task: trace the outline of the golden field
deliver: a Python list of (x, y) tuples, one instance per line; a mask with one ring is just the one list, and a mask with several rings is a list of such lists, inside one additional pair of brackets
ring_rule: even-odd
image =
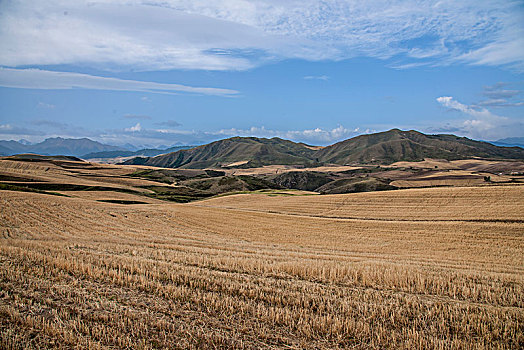
[[(490, 186), (429, 188), (337, 195), (291, 195), (280, 192), (265, 194), (239, 194), (182, 204), (170, 203), (132, 193), (104, 191), (57, 191), (68, 196), (0, 190), (0, 349), (53, 348), (110, 349), (199, 348), (295, 349), (342, 348), (403, 349), (518, 349), (524, 346), (524, 185), (494, 185)], [(58, 182), (103, 184), (139, 191), (146, 180), (121, 178), (129, 168), (106, 165), (93, 170), (64, 170), (49, 163), (0, 163), (0, 174)], [(146, 204), (119, 204), (98, 202), (102, 199), (135, 199)]]

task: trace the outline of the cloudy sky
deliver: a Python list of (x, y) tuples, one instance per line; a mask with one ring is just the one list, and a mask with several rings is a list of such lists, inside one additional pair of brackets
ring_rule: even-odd
[(524, 136), (524, 2), (496, 0), (469, 1), (379, 0), (285, 0), (146, 0), (76, 1), (72, 0), (20, 1), (0, 0), (0, 139), (24, 139), (35, 142), (51, 136), (87, 137), (110, 144), (158, 145), (195, 144), (233, 136), (281, 137), (313, 144), (328, 144), (362, 133), (385, 130), (395, 127), (433, 133), (450, 133), (486, 140)]

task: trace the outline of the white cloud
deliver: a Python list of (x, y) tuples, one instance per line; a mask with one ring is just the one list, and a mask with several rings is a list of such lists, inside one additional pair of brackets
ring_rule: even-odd
[[(457, 59), (477, 65), (497, 65), (506, 64), (521, 72), (524, 72), (524, 27), (523, 23), (524, 19), (521, 6), (518, 16), (512, 16), (509, 23), (501, 30), (497, 33), (493, 41), (477, 49), (465, 53), (457, 57)], [(511, 23), (516, 20), (516, 23)]]
[[(87, 137), (108, 144), (123, 145), (127, 143), (138, 145), (148, 144), (154, 146), (180, 144), (193, 145), (206, 143), (234, 136), (248, 136), (272, 138), (277, 137), (298, 142), (303, 142), (314, 145), (326, 145), (349, 138), (362, 133), (369, 133), (369, 130), (362, 130), (358, 128), (350, 129), (341, 126), (331, 129), (318, 128), (302, 130), (273, 130), (263, 127), (253, 127), (246, 129), (240, 129), (234, 128), (215, 131), (187, 130), (168, 128), (159, 128), (149, 129), (138, 123), (128, 128), (99, 130), (88, 131), (72, 125), (54, 125), (45, 121), (37, 122), (41, 127), (37, 130), (31, 130), (8, 124), (0, 125), (0, 137), (23, 137), (35, 142), (41, 142), (43, 134), (47, 137)], [(49, 127), (56, 130), (52, 132), (43, 132), (42, 126)], [(175, 125), (176, 121), (170, 121), (169, 124)], [(160, 123), (164, 125), (169, 123)]]
[(177, 84), (170, 84), (112, 78), (91, 75), (78, 73), (52, 71), (36, 69), (20, 69), (0, 68), (0, 86), (15, 88), (40, 89), (71, 89), (78, 88), (102, 90), (125, 91), (133, 91), (153, 93), (180, 93), (178, 92), (212, 95), (231, 96), (237, 94), (238, 91), (227, 89), (198, 87), (194, 87)]
[(51, 0), (38, 2), (27, 0), (14, 2), (1, 2), (0, 7), (0, 65), (13, 67), (27, 65), (81, 64), (110, 69), (139, 69), (146, 70), (169, 69), (245, 70), (270, 60), (290, 58), (313, 60), (337, 60), (360, 56), (383, 58), (397, 57), (399, 61), (398, 66), (406, 67), (417, 62), (461, 62), (486, 65), (509, 65), (518, 69), (524, 69), (524, 29), (522, 25), (523, 8), (518, 1), (494, 0), (429, 1), (421, 0), (377, 0), (371, 1), (349, 0), (289, 0), (285, 1), (267, 0), (196, 1), (192, 0), (121, 0), (89, 1)]
[(475, 106), (483, 106), (504, 107), (517, 107), (524, 106), (524, 102), (522, 101), (516, 102), (512, 102), (508, 101), (505, 99), (489, 99), (476, 103)]
[(174, 120), (168, 120), (164, 121), (155, 123), (158, 125), (172, 127), (178, 127), (182, 125), (178, 122)]
[(139, 123), (137, 123), (137, 124), (129, 128), (126, 128), (125, 131), (128, 132), (138, 132), (142, 130), (141, 124)]
[(327, 144), (331, 143), (354, 136), (359, 132), (359, 128), (353, 129), (348, 129), (340, 125), (332, 130), (319, 128), (302, 130), (271, 130), (264, 127), (252, 127), (248, 129), (238, 129), (234, 128), (228, 129), (223, 129), (217, 132), (217, 134), (227, 136), (245, 136), (268, 137), (278, 137), (295, 141), (310, 142), (313, 144)]
[(321, 80), (326, 81), (330, 79), (329, 76), (323, 75), (319, 75), (321, 76), (304, 76), (303, 79), (308, 80)]
[(253, 64), (249, 59), (226, 54), (216, 54), (210, 50), (218, 48), (229, 50), (235, 49), (250, 50), (255, 42), (264, 46), (266, 35), (256, 28), (232, 22), (158, 6), (148, 1), (94, 1), (89, 3), (81, 1), (50, 0), (44, 2), (24, 1), (4, 3), (0, 16), (0, 46), (4, 48), (0, 55), (0, 64), (6, 66), (37, 65), (49, 65), (77, 63), (108, 68), (118, 68), (123, 67), (148, 70), (180, 68), (214, 70), (251, 68)]
[(444, 96), (442, 97), (438, 97), (437, 100), (439, 103), (448, 108), (460, 111), (476, 118), (483, 119), (499, 119), (503, 120), (508, 118), (498, 116), (492, 113), (488, 110), (484, 108), (475, 109), (467, 105), (465, 105), (455, 100), (450, 96)]
[(481, 93), (488, 98), (472, 105), (473, 108), (484, 107), (482, 106), (501, 107), (519, 107), (524, 106), (524, 101), (522, 101), (521, 96), (523, 92), (522, 90), (522, 86), (524, 82), (499, 82), (491, 86), (484, 86), (484, 91)]
[(474, 107), (463, 104), (455, 100), (450, 96), (445, 96), (435, 99), (444, 107), (461, 112), (472, 118), (466, 119), (454, 124), (446, 126), (448, 129), (478, 139), (496, 139), (505, 136), (509, 133), (522, 131), (522, 123), (511, 119), (507, 117), (497, 115), (482, 107)]
[(497, 89), (492, 89), (490, 90), (484, 91), (484, 93), (483, 94), (489, 97), (494, 98), (511, 98), (519, 94), (522, 91), (517, 90)]
[(69, 125), (65, 123), (59, 122), (53, 120), (43, 119), (37, 119), (31, 121), (31, 125), (36, 126), (47, 128), (59, 129), (63, 130), (74, 129), (76, 128), (73, 128)]
[(399, 63), (393, 64), (392, 63), (391, 68), (397, 69), (401, 70), (414, 68), (426, 66), (430, 63), (427, 62), (413, 62), (415, 63), (397, 64)]
[(55, 105), (46, 103), (44, 102), (39, 102), (37, 105), (37, 107), (47, 109), (54, 109), (55, 107)]
[(10, 139), (13, 137), (25, 137), (30, 138), (35, 135), (39, 135), (40, 136), (46, 134), (42, 130), (38, 130), (23, 128), (25, 127), (14, 126), (10, 124), (0, 124), (0, 139)]

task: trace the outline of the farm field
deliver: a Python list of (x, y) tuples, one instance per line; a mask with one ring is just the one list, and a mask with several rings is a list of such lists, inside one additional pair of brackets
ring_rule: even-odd
[(0, 1), (0, 350), (231, 350), (524, 350), (524, 0), (486, 1), (387, 0), (383, 1), (327, 0), (289, 1), (260, 0), (186, 1), (175, 0), (67, 1)]
[[(137, 178), (128, 175), (150, 168), (93, 164), (71, 161), (25, 161), (1, 160), (0, 174), (4, 190), (0, 191), (0, 348), (13, 349), (49, 348), (134, 349), (176, 348), (302, 349), (371, 348), (411, 349), (440, 348), (477, 349), (489, 348), (514, 349), (524, 346), (524, 186), (518, 183), (497, 183), (472, 187), (418, 188), (376, 192), (324, 195), (289, 189), (232, 194), (183, 204), (160, 200), (151, 189), (174, 188), (162, 178)], [(184, 175), (205, 176), (206, 172), (185, 170)]]

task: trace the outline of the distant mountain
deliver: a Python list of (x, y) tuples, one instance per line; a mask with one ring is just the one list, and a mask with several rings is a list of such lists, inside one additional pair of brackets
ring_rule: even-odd
[(24, 153), (33, 153), (45, 155), (56, 155), (81, 156), (87, 153), (106, 151), (119, 151), (123, 148), (103, 144), (86, 138), (74, 139), (67, 139), (59, 137), (54, 138), (49, 138), (39, 143), (32, 145), (28, 145), (15, 141), (0, 141), (0, 152), (6, 155), (10, 155)]
[(105, 159), (123, 157), (137, 156), (146, 157), (151, 157), (159, 155), (179, 151), (177, 150), (190, 149), (196, 146), (175, 146), (170, 148), (162, 149), (154, 149), (148, 148), (135, 151), (122, 150), (118, 151), (113, 151), (95, 152), (86, 154), (81, 157), (84, 159)]
[(509, 147), (519, 147), (524, 148), (524, 137), (514, 137), (510, 138), (506, 138), (495, 141), (489, 142), (491, 143), (498, 146)]
[(66, 139), (58, 137), (56, 138), (49, 138), (38, 144), (31, 146), (33, 152), (40, 154), (55, 154), (79, 156), (88, 153), (106, 151), (116, 151), (122, 149), (119, 147), (103, 144), (86, 138), (76, 139)]
[(340, 142), (317, 151), (314, 156), (321, 162), (326, 163), (341, 164), (364, 163), (392, 163), (398, 161), (415, 161), (427, 158), (434, 158), (452, 160), (469, 158), (474, 157), (489, 158), (524, 159), (524, 150), (519, 148), (499, 147), (490, 143), (472, 140), (465, 137), (445, 134), (437, 135), (427, 135), (413, 130), (407, 131), (394, 129), (384, 132), (359, 136)]
[(4, 155), (9, 155), (21, 153), (28, 152), (28, 145), (23, 144), (19, 142), (12, 140), (8, 141), (0, 140), (0, 152)]
[(417, 161), (426, 158), (432, 158), (452, 160), (475, 157), (495, 159), (517, 159), (524, 160), (524, 149), (516, 147), (499, 147), (492, 144), (453, 135), (428, 135), (415, 131), (404, 131), (396, 129), (384, 132), (359, 136), (319, 149), (303, 144), (277, 138), (270, 139), (250, 137), (235, 137), (214, 142), (206, 145), (153, 157), (139, 157), (128, 160), (122, 164), (137, 164), (171, 168), (184, 168), (201, 169), (215, 167), (256, 167), (275, 164), (287, 165), (314, 166), (325, 164), (387, 164), (399, 161)]
[(12, 151), (11, 149), (0, 144), (0, 156), (5, 156), (10, 155)]
[(311, 157), (316, 151), (307, 145), (277, 138), (268, 139), (264, 138), (248, 137), (234, 137), (190, 149), (147, 158), (134, 158), (122, 164), (135, 164), (148, 165), (160, 167), (179, 168), (187, 168), (200, 169), (214, 167), (226, 167), (230, 166), (253, 167), (275, 164), (294, 165), (306, 165), (313, 166), (319, 164)]

